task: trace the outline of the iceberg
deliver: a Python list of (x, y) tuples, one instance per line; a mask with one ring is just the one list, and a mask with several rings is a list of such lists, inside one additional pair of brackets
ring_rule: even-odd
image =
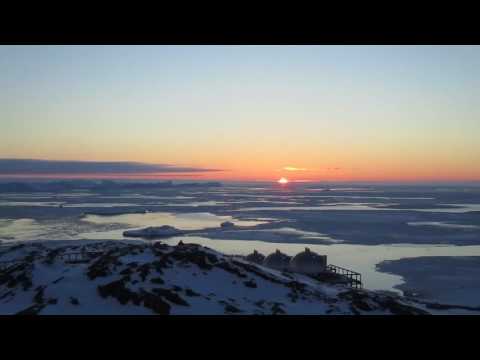
[(140, 237), (144, 238), (163, 237), (168, 237), (185, 234), (183, 233), (185, 232), (174, 227), (168, 225), (164, 225), (159, 227), (149, 227), (142, 229), (132, 230), (128, 230), (123, 232), (123, 236), (128, 237)]
[(224, 229), (231, 229), (235, 228), (235, 224), (229, 221), (226, 221), (221, 223), (221, 228)]

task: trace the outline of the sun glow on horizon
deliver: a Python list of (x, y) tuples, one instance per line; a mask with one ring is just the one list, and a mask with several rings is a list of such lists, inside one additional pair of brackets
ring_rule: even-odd
[(283, 177), (279, 179), (278, 182), (280, 184), (286, 184), (290, 181), (289, 180)]
[[(305, 181), (322, 182), (480, 182), (480, 141), (480, 112), (475, 101), (480, 97), (480, 46), (226, 46), (10, 46), (0, 46), (0, 78), (0, 89), (13, 89), (0, 94), (0, 180), (8, 179), (52, 178), (149, 179), (264, 182), (287, 190)], [(20, 170), (13, 161), (25, 161)], [(94, 96), (93, 89), (109, 96)], [(34, 169), (32, 160), (42, 160)]]

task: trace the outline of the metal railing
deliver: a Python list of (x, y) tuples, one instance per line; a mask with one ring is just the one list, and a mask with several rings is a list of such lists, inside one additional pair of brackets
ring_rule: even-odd
[(342, 267), (331, 264), (327, 265), (327, 271), (340, 275), (348, 280), (349, 285), (352, 287), (357, 288), (361, 288), (363, 287), (362, 278), (361, 274), (352, 270), (347, 269)]

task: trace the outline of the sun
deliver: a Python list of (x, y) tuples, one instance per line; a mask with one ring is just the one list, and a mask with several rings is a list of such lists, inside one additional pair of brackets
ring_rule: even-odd
[(290, 181), (289, 180), (283, 177), (279, 179), (278, 182), (280, 184), (286, 184)]

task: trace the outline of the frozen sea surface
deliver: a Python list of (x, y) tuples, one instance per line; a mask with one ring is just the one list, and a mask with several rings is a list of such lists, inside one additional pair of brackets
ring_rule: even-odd
[(383, 261), (379, 266), (383, 271), (395, 274), (402, 275), (406, 281), (396, 285), (397, 288), (414, 297), (430, 300), (434, 300), (443, 304), (468, 306), (473, 307), (480, 307), (480, 257), (476, 251), (473, 251), (469, 254), (464, 256), (460, 255), (456, 256), (433, 256), (411, 257), (400, 259)]
[(361, 272), (366, 286), (372, 289), (398, 290), (394, 287), (403, 283), (402, 276), (381, 272), (375, 266), (383, 261), (426, 256), (478, 256), (480, 252), (480, 186), (329, 186), (325, 184), (289, 184), (285, 186), (263, 183), (259, 184), (225, 183), (222, 187), (155, 189), (143, 189), (95, 192), (74, 190), (70, 191), (21, 193), (0, 193), (0, 242), (46, 239), (124, 239), (122, 232), (127, 229), (167, 225), (187, 230), (199, 230), (218, 227), (225, 221), (232, 221), (235, 225), (247, 228), (224, 231), (207, 231), (199, 235), (172, 238), (165, 241), (176, 243), (181, 238), (188, 242), (196, 242), (230, 254), (246, 254), (254, 249), (266, 253), (279, 249), (292, 255), (303, 250), (305, 246), (328, 256), (328, 262)]

